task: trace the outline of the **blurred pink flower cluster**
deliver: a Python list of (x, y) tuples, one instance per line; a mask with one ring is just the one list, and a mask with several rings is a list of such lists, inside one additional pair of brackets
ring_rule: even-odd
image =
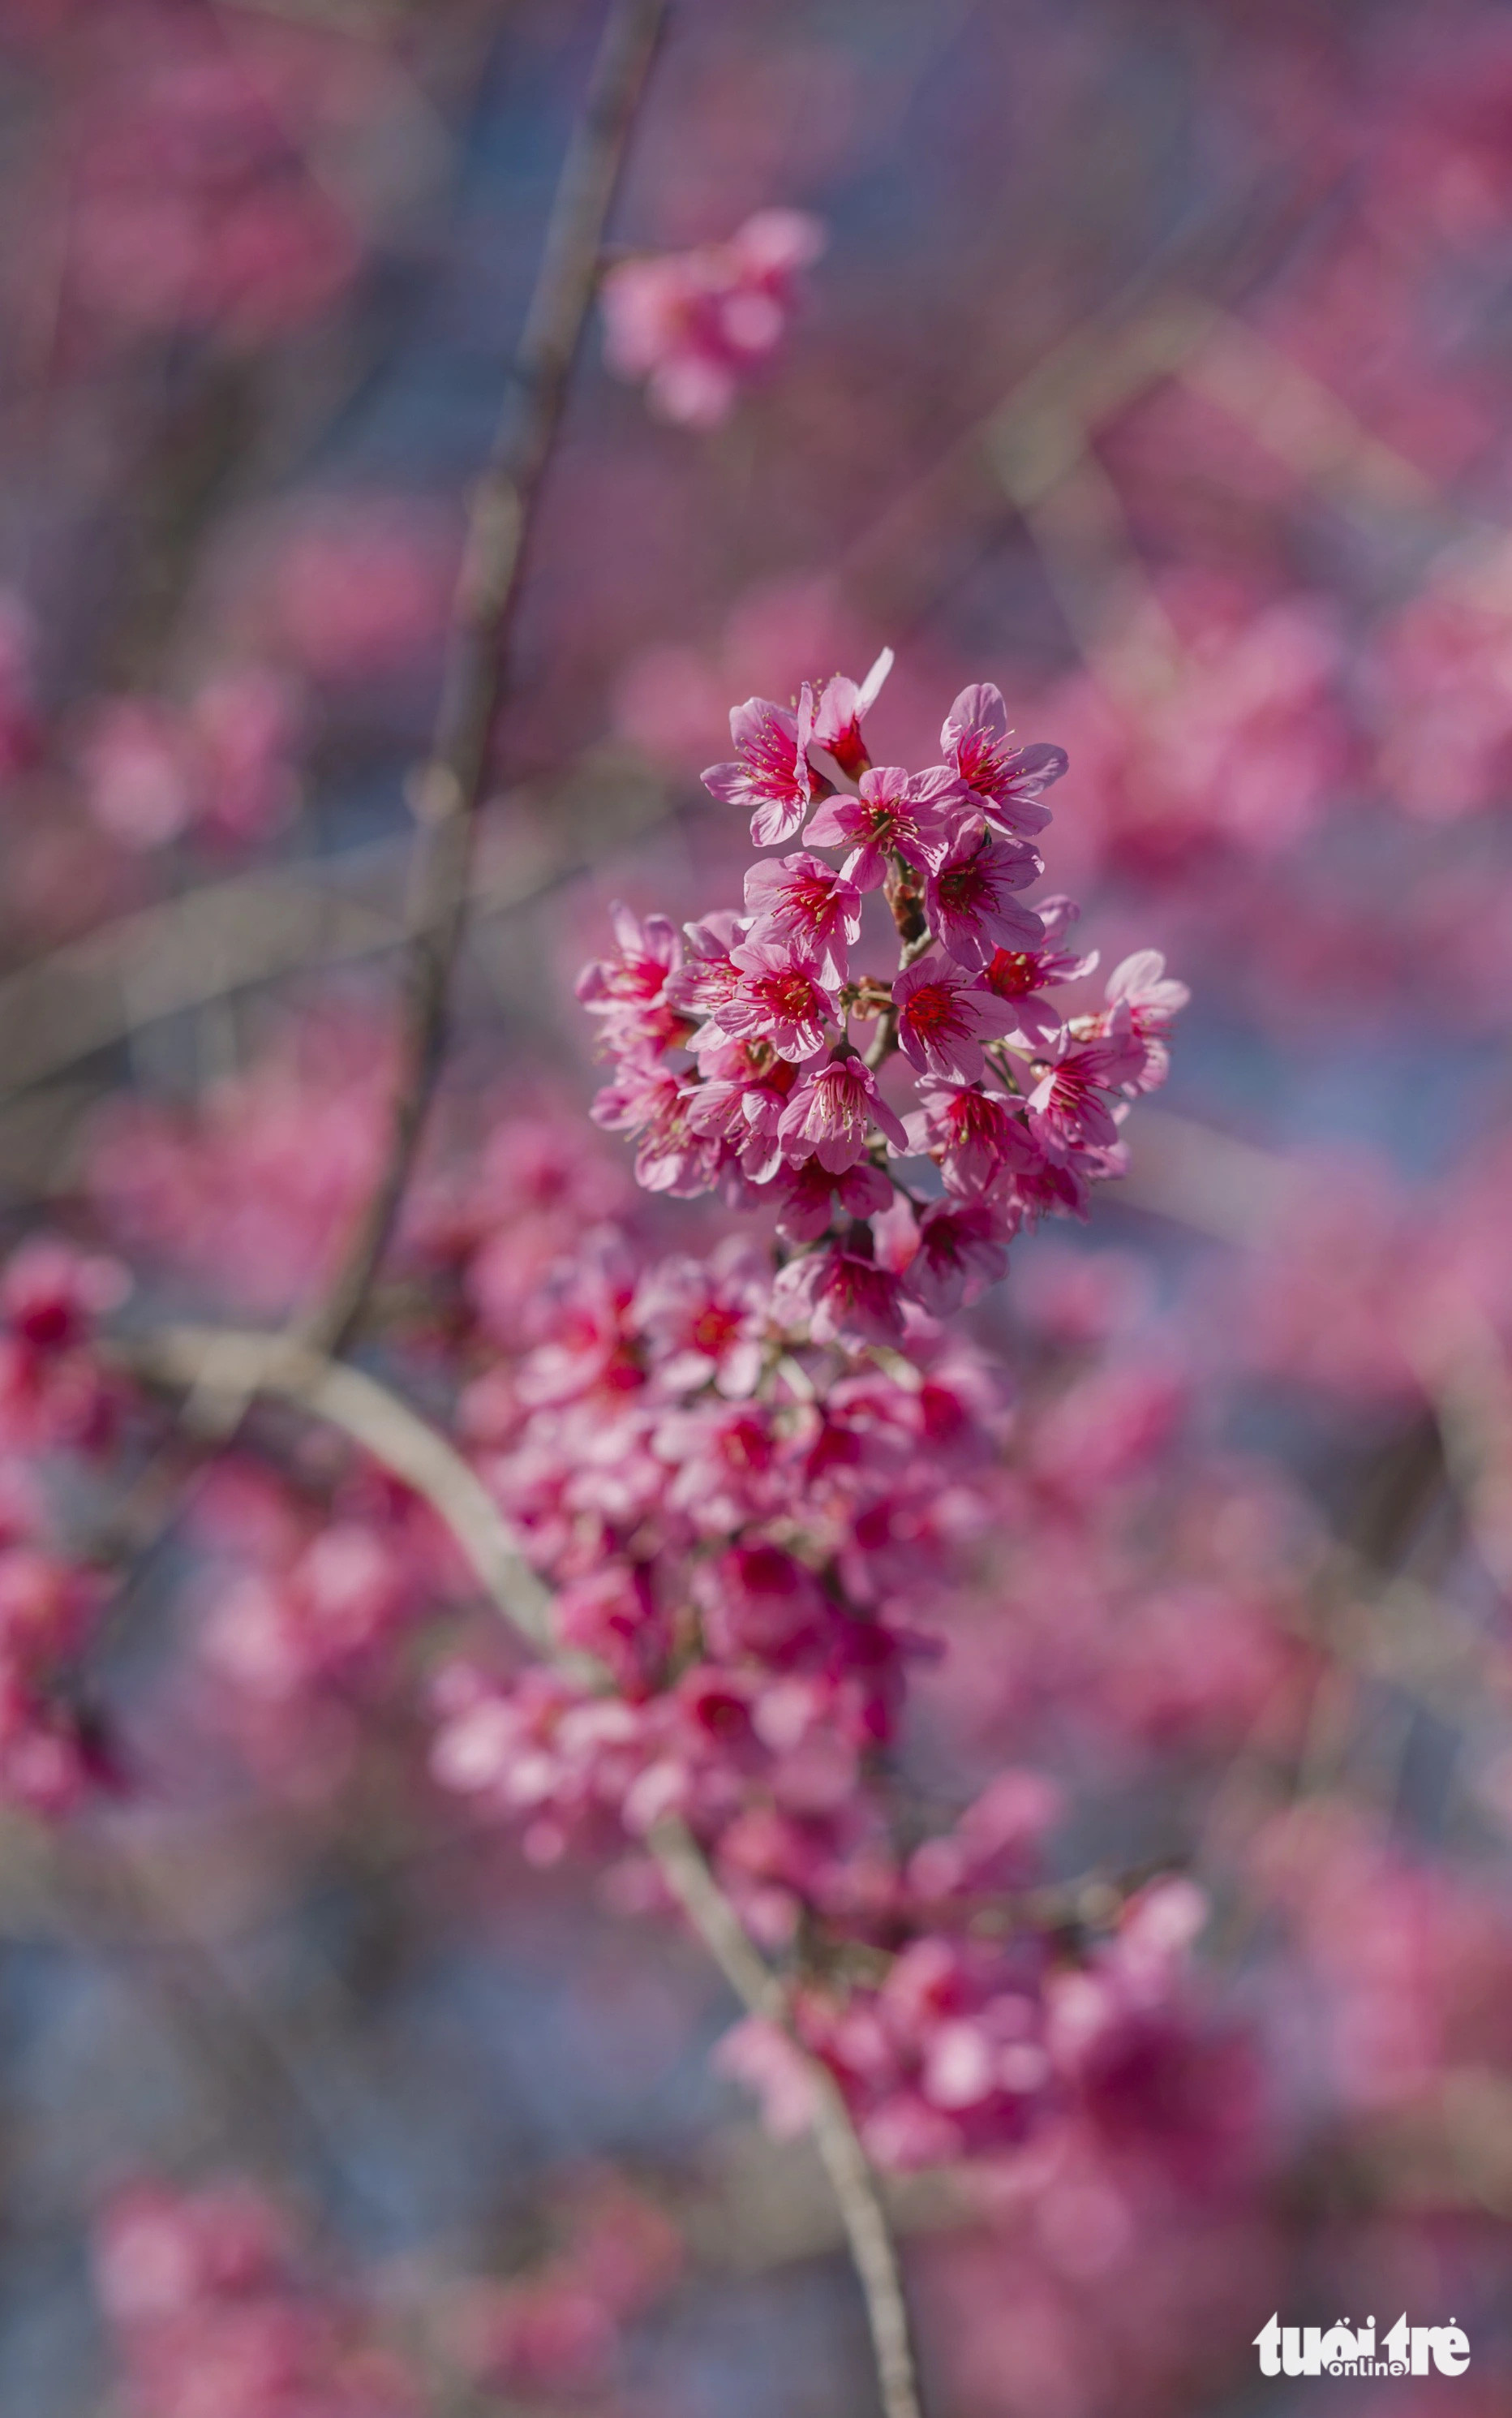
[(821, 222), (800, 210), (774, 207), (756, 212), (724, 243), (704, 245), (684, 253), (633, 257), (614, 264), (603, 281), (606, 360), (617, 376), (645, 385), (649, 406), (661, 418), (696, 428), (711, 428), (726, 419), (741, 389), (777, 350), (795, 309), (799, 273), (819, 256), (826, 240)]
[(425, 2403), (418, 2380), (381, 2340), (360, 2299), (313, 2275), (309, 2245), (283, 2212), (250, 2184), (233, 2181), (186, 2192), (145, 2182), (119, 2190), (99, 2218), (95, 2249), (98, 2284), (130, 2418), (202, 2418), (212, 2410), (225, 2418), (420, 2418)]
[(105, 1593), (104, 1572), (50, 1540), (62, 1528), (48, 1501), (45, 1473), (61, 1456), (99, 1458), (115, 1439), (123, 1389), (101, 1370), (93, 1345), (99, 1315), (119, 1306), (129, 1283), (120, 1264), (52, 1237), (35, 1236), (16, 1250), (0, 1274), (0, 1798), (45, 1815), (62, 1815), (110, 1775), (107, 1754), (69, 1684), (95, 1628)]
[[(273, 337), (329, 308), (359, 271), (364, 252), (359, 226), (336, 199), (303, 137), (310, 86), (342, 72), (342, 52), (290, 38), (285, 45), (242, 38), (217, 12), (127, 0), (83, 25), (63, 59), (72, 89), (57, 132), (71, 187), (67, 264), (68, 300), (90, 332), (120, 340), (183, 329), (221, 331), (243, 345)], [(349, 106), (361, 106), (360, 81), (348, 72)]]

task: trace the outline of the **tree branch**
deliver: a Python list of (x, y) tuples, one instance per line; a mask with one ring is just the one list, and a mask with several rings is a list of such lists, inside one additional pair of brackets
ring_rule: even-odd
[(431, 757), (415, 787), (419, 834), (411, 880), (407, 990), (389, 1145), (383, 1171), (354, 1233), (339, 1275), (307, 1330), (313, 1344), (335, 1353), (343, 1349), (358, 1326), (408, 1184), (441, 1061), (452, 970), (464, 929), (474, 829), (487, 773), (491, 734), (503, 690), (507, 648), (523, 581), (534, 517), (561, 422), (570, 378), (597, 278), (603, 230), (667, 0), (615, 0), (594, 66), (587, 101), (562, 169), (538, 274), (492, 453), (474, 497)]
[(918, 2365), (898, 2256), (878, 2184), (841, 2090), (828, 2068), (806, 2050), (795, 2032), (782, 1983), (757, 1951), (717, 1882), (700, 1847), (681, 1821), (665, 1816), (650, 1830), (649, 1842), (661, 1872), (727, 1982), (752, 2013), (779, 2028), (805, 2060), (813, 2101), (812, 2131), (842, 2218), (852, 2261), (863, 2296), (885, 2418), (923, 2418)]

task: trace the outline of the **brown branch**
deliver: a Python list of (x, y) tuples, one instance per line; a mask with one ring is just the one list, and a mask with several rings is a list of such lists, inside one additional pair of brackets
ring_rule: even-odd
[[(283, 1400), (344, 1431), (430, 1504), (460, 1544), (493, 1605), (536, 1649), (551, 1653), (548, 1593), (522, 1556), (507, 1523), (471, 1469), (440, 1432), (374, 1378), (286, 1338), (186, 1325), (121, 1344), (121, 1357), (145, 1382), (191, 1389), (204, 1402), (221, 1398), (239, 1414), (253, 1393)], [(806, 2059), (813, 2093), (813, 2132), (836, 2200), (865, 2303), (885, 2418), (924, 2418), (916, 2359), (898, 2258), (878, 2182), (835, 2078), (797, 2040), (781, 1982), (750, 1939), (692, 1834), (679, 1820), (663, 1819), (648, 1842), (666, 1882), (730, 1985), (751, 2012), (778, 2026)]]
[(648, 1840), (663, 1875), (731, 1987), (752, 2013), (778, 2027), (805, 2058), (813, 2102), (812, 2131), (843, 2221), (853, 2265), (863, 2291), (885, 2418), (924, 2418), (917, 2363), (898, 2256), (878, 2182), (839, 2086), (822, 2062), (809, 2054), (796, 2036), (781, 1982), (754, 1946), (714, 1877), (702, 1851), (682, 1822), (669, 1816), (655, 1824)]
[(474, 497), (431, 758), (414, 788), (420, 827), (412, 875), (407, 990), (389, 1140), (383, 1171), (353, 1235), (340, 1274), (308, 1330), (313, 1341), (333, 1352), (343, 1349), (359, 1324), (409, 1180), (441, 1062), (452, 970), (465, 925), (473, 837), (534, 517), (561, 422), (569, 382), (597, 277), (603, 230), (667, 0), (615, 0), (596, 59), (587, 102), (563, 166), (542, 258), (493, 451)]

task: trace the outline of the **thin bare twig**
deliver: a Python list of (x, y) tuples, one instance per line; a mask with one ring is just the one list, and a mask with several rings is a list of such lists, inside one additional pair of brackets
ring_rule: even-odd
[(923, 2418), (917, 2363), (897, 2251), (878, 2182), (843, 2095), (829, 2070), (806, 2052), (795, 2035), (782, 1983), (755, 1947), (722, 1890), (695, 1840), (680, 1821), (667, 1816), (654, 1826), (648, 1839), (661, 1872), (731, 1987), (752, 2013), (778, 2027), (806, 2059), (812, 2098), (812, 2130), (843, 2220), (851, 2258), (863, 2293), (885, 2418)]
[[(439, 1432), (379, 1382), (298, 1341), (256, 1333), (185, 1326), (169, 1328), (121, 1345), (122, 1357), (145, 1381), (195, 1391), (203, 1399), (221, 1396), (238, 1411), (253, 1393), (286, 1400), (342, 1431), (429, 1502), (461, 1546), (493, 1605), (535, 1648), (550, 1653), (549, 1596), (522, 1556), (507, 1523), (468, 1465)], [(655, 1825), (648, 1842), (664, 1878), (731, 1987), (751, 2012), (778, 2026), (806, 2059), (813, 2091), (813, 2133), (834, 2195), (864, 2299), (885, 2418), (924, 2418), (916, 2358), (898, 2257), (879, 2188), (841, 2091), (827, 2069), (805, 2050), (794, 2031), (782, 1982), (753, 1944), (686, 1826), (669, 1817)]]
[(569, 382), (597, 278), (603, 232), (644, 83), (665, 13), (666, 0), (615, 0), (595, 63), (588, 96), (561, 173), (538, 274), (491, 458), (474, 496), (432, 754), (413, 792), (420, 827), (411, 883), (407, 990), (389, 1146), (382, 1173), (364, 1209), (339, 1274), (308, 1330), (313, 1342), (341, 1351), (359, 1323), (410, 1176), (440, 1064), (453, 965), (464, 930), (474, 830), (487, 775), (491, 735), (503, 689), (506, 650), (523, 580), (533, 520), (562, 419)]

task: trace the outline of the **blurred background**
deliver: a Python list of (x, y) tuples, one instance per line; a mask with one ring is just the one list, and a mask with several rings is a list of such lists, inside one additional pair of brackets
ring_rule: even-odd
[[(920, 1690), (918, 1784), (1028, 1762), (1066, 1790), (1057, 1875), (1171, 1869), (1202, 1883), (1214, 2058), (1180, 2105), (1139, 2085), (1097, 2144), (897, 2190), (938, 2418), (1196, 2418), (1321, 2406), (1489, 2417), (1512, 2395), (1512, 8), (1429, 0), (677, 0), (613, 217), (611, 263), (725, 242), (764, 210), (810, 213), (814, 243), (730, 390), (648, 379), (594, 314), (539, 523), (484, 813), (448, 1081), (410, 1249), (451, 1234), (500, 1361), (549, 1261), (606, 1216), (706, 1239), (718, 1215), (634, 1201), (627, 1150), (586, 1123), (595, 1076), (571, 983), (616, 897), (688, 917), (738, 894), (744, 828), (698, 787), (739, 700), (899, 654), (868, 735), (878, 761), (928, 762), (957, 689), (995, 681), (1022, 736), (1068, 748), (1049, 853), (1106, 959), (1153, 944), (1193, 990), (1161, 1101), (1138, 1112), (1132, 1175), (1078, 1228), (1027, 1238), (976, 1325), (1020, 1387), (1000, 1513), (950, 1655)], [(557, 0), (0, 0), (0, 1192), (9, 1242), (45, 1229), (116, 1253), (155, 1308), (271, 1322), (316, 1290), (380, 1155), (407, 863), (468, 491), (486, 452), (602, 9)], [(732, 2009), (696, 1951), (587, 1859), (540, 1865), (430, 1786), (416, 1660), (291, 1644), (266, 1591), (312, 1550), (331, 1473), (307, 1437), (292, 1452), (308, 1511), (233, 1453), (115, 1603), (70, 1700), (101, 1784), (59, 1818), (10, 1784), (0, 1837), (0, 2410), (18, 2418), (451, 2418), (565, 2410), (604, 2418), (802, 2418), (874, 2406), (860, 2307), (812, 2151), (772, 2143), (710, 2056)], [(1250, 2342), (1265, 2320), (1393, 2319), (1466, 2328), (1463, 2379), (1262, 2383)], [(419, 1387), (448, 1395), (402, 1248), (384, 1308)], [(102, 1483), (77, 1478), (72, 1512), (96, 1536)], [(411, 1618), (364, 1599), (364, 1640)]]

